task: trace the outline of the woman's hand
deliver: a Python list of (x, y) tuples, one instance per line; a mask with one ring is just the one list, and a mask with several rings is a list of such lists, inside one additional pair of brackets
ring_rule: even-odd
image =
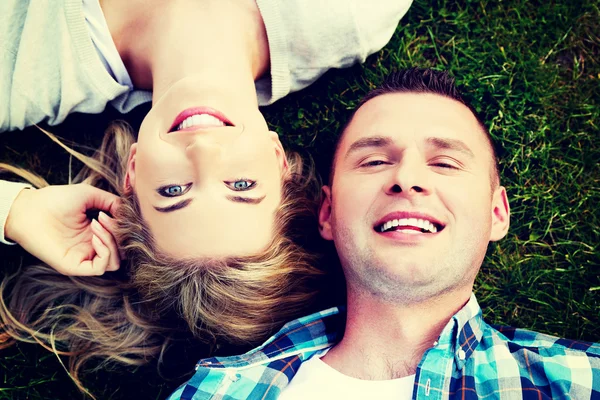
[(119, 200), (117, 196), (86, 184), (75, 185), (50, 186), (37, 190), (23, 189), (12, 204), (5, 227), (5, 236), (20, 245), (28, 252), (64, 275), (79, 276), (101, 275), (106, 271), (116, 271), (120, 265), (119, 252), (112, 232), (116, 222), (103, 212), (99, 212), (98, 221), (89, 219), (85, 213), (91, 210), (98, 210), (108, 212), (114, 215)]

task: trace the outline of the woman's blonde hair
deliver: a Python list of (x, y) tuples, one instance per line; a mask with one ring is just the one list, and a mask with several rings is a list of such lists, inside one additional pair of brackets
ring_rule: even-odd
[[(248, 257), (232, 257), (224, 259), (200, 259), (177, 260), (158, 251), (148, 228), (142, 219), (135, 193), (131, 191), (123, 192), (127, 155), (134, 138), (130, 128), (124, 122), (115, 122), (107, 130), (101, 148), (90, 158), (69, 148), (47, 131), (48, 136), (86, 166), (74, 179), (73, 183), (84, 182), (121, 195), (122, 203), (116, 216), (118, 228), (115, 235), (124, 261), (121, 270), (98, 277), (73, 277), (61, 275), (48, 266), (38, 265), (28, 267), (0, 282), (0, 348), (7, 347), (16, 341), (36, 342), (58, 355), (69, 355), (69, 373), (80, 389), (85, 391), (79, 379), (79, 372), (86, 361), (96, 357), (103, 361), (137, 365), (162, 356), (171, 337), (179, 330), (190, 330), (195, 338), (212, 345), (223, 343), (242, 345), (257, 345), (289, 320), (307, 313), (312, 307), (323, 282), (324, 272), (315, 266), (314, 255), (305, 248), (302, 241), (316, 233), (316, 213), (319, 184), (313, 167), (307, 168), (298, 154), (288, 154), (290, 175), (283, 182), (282, 201), (275, 214), (275, 231), (270, 245), (262, 253)], [(18, 168), (0, 163), (0, 169), (18, 174), (39, 188), (48, 185), (42, 178)]]

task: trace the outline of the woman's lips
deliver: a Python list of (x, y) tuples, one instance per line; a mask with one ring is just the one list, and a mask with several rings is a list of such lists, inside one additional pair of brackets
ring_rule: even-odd
[(178, 128), (184, 121), (190, 117), (197, 115), (208, 115), (217, 119), (227, 126), (234, 126), (231, 122), (224, 114), (219, 111), (209, 107), (193, 107), (195, 108), (190, 108), (183, 111), (177, 116), (170, 127), (169, 132), (172, 132)]

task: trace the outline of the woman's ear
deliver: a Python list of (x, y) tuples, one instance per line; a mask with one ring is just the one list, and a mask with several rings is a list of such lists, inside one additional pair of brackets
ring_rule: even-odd
[(137, 142), (131, 145), (127, 163), (127, 168), (125, 176), (124, 183), (123, 192), (128, 193), (135, 189), (135, 161), (137, 150)]
[(288, 175), (289, 167), (287, 157), (282, 145), (280, 141), (277, 133), (273, 131), (269, 131), (270, 136), (273, 141), (275, 145), (275, 149), (282, 176)]

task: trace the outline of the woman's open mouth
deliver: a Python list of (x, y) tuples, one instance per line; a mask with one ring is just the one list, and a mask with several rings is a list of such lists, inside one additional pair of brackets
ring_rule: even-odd
[(168, 133), (191, 129), (213, 128), (217, 127), (234, 126), (231, 121), (220, 112), (214, 109), (207, 107), (196, 107), (187, 109), (180, 113), (175, 119)]

